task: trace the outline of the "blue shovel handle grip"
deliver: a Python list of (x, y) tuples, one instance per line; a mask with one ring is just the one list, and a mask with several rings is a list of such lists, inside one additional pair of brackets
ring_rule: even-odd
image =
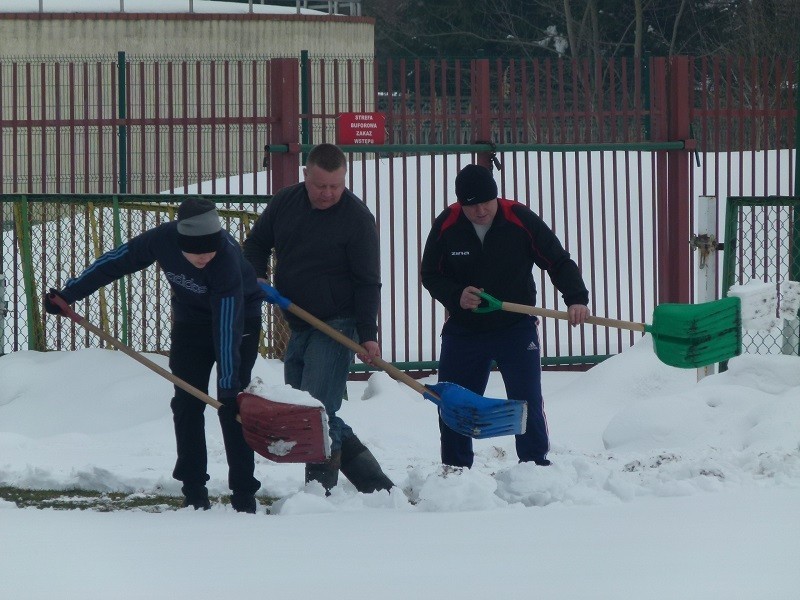
[(274, 304), (283, 309), (288, 310), (291, 304), (290, 300), (280, 294), (275, 288), (264, 282), (259, 282), (259, 285), (265, 294), (265, 298), (269, 303)]

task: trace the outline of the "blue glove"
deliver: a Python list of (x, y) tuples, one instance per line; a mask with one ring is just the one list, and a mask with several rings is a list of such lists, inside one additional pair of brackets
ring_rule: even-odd
[(291, 303), (288, 299), (284, 297), (273, 287), (263, 282), (259, 282), (259, 285), (264, 293), (267, 301), (272, 304), (274, 304), (287, 311)]

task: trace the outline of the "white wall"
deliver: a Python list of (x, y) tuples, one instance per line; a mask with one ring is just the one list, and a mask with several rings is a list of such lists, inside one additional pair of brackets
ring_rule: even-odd
[(0, 13), (0, 57), (96, 56), (125, 51), (129, 54), (193, 57), (217, 55), (235, 56), (270, 55), (298, 56), (301, 50), (308, 50), (312, 56), (372, 56), (374, 52), (374, 20), (367, 17), (240, 14), (138, 14), (134, 13), (48, 14), (18, 14)]

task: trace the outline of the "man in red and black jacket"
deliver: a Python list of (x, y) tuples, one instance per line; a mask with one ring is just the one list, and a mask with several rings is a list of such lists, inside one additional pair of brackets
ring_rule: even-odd
[[(584, 323), (590, 313), (588, 306), (589, 296), (578, 267), (550, 228), (527, 207), (514, 201), (498, 198), (498, 189), (490, 171), (479, 165), (467, 165), (457, 175), (455, 185), (458, 202), (446, 208), (436, 219), (427, 239), (421, 265), (421, 277), (424, 287), (448, 310), (448, 318), (442, 329), (442, 345), (439, 360), (439, 380), (458, 384), (478, 394), (484, 394), (493, 360), (497, 364), (504, 381), (508, 398), (528, 402), (527, 432), (515, 438), (519, 461), (548, 466), (549, 440), (541, 390), (541, 355), (536, 319), (531, 316), (501, 311), (485, 313), (472, 312), (482, 302), (476, 292), (483, 291), (504, 301), (530, 305), (536, 304), (536, 290), (532, 270), (534, 265), (546, 271), (568, 307), (570, 323), (574, 326)], [(472, 439), (453, 431), (440, 419), (442, 463), (453, 466), (471, 467), (473, 462)]]

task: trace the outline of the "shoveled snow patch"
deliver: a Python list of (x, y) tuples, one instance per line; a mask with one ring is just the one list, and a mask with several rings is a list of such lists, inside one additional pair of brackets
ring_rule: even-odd
[(798, 310), (800, 310), (800, 282), (792, 281), (782, 281), (780, 288), (780, 296), (779, 313), (781, 318), (790, 321), (794, 320), (798, 315)]
[(307, 392), (296, 389), (286, 384), (276, 385), (268, 385), (259, 377), (255, 377), (244, 391), (247, 393), (267, 399), (274, 402), (307, 406), (317, 408), (325, 406)]
[(775, 283), (765, 283), (758, 281), (752, 281), (745, 284), (730, 286), (729, 294), (740, 298), (741, 302), (742, 328), (749, 331), (768, 330), (777, 326), (779, 322), (777, 316), (778, 298), (777, 294), (778, 288)]
[(269, 445), (267, 449), (269, 453), (278, 456), (284, 456), (288, 455), (297, 443), (296, 441), (279, 440)]

